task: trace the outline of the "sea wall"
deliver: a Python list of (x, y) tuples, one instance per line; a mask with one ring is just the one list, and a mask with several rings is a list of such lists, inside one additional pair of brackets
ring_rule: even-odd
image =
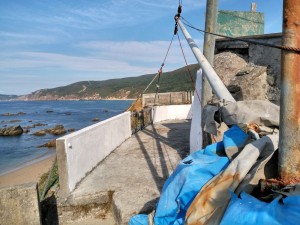
[[(187, 91), (185, 92), (171, 92), (161, 93), (157, 93), (157, 96), (155, 93), (151, 93), (143, 94), (142, 97), (142, 103), (143, 107), (148, 106), (153, 106), (154, 104), (154, 99), (155, 101), (155, 105), (172, 105), (191, 104), (192, 102), (192, 98), (193, 94), (191, 91)], [(155, 99), (156, 96), (156, 101)]]
[(36, 183), (27, 183), (29, 184), (18, 185), (10, 187), (0, 189), (0, 224), (6, 224), (23, 225), (27, 224), (34, 225), (41, 225), (40, 212), (40, 208), (38, 196), (37, 185)]
[(118, 146), (131, 136), (130, 112), (126, 112), (85, 128), (73, 133), (57, 139), (57, 153), (60, 181), (60, 189), (62, 198), (68, 196), (73, 191), (78, 183), (95, 167)]
[(157, 106), (153, 107), (152, 114), (153, 123), (155, 123), (167, 120), (172, 120), (191, 119), (191, 104), (187, 104), (189, 105), (175, 105)]

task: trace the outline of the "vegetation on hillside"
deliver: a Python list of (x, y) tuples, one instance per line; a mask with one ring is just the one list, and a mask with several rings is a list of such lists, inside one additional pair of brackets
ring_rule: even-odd
[[(59, 98), (67, 96), (71, 96), (71, 98), (75, 98), (82, 99), (93, 96), (96, 98), (98, 97), (103, 99), (112, 98), (136, 98), (145, 88), (148, 85), (155, 75), (156, 74), (149, 74), (136, 77), (132, 77), (117, 79), (113, 79), (102, 81), (84, 81), (71, 84), (66, 86), (49, 89), (43, 89), (26, 96), (33, 98), (38, 98), (44, 96), (54, 96), (59, 99)], [(164, 92), (187, 91), (194, 90), (186, 67), (184, 67), (174, 71), (168, 72), (162, 74), (160, 80), (160, 88), (159, 92)], [(189, 69), (195, 80), (195, 78), (197, 69), (200, 67), (196, 65), (190, 65)], [(147, 93), (156, 92), (156, 80), (148, 89)]]

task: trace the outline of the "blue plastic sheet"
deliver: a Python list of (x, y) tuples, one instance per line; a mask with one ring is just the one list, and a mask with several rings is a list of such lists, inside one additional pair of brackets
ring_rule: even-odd
[(129, 222), (129, 225), (148, 225), (148, 215), (143, 214), (139, 214), (137, 215), (136, 215), (132, 217), (131, 218)]
[(235, 194), (232, 193), (231, 199), (223, 217), (220, 225), (244, 224), (245, 225), (267, 224), (278, 225), (293, 225), (300, 224), (300, 196), (291, 196), (284, 198), (278, 198), (274, 199), (271, 203), (266, 203), (259, 200), (252, 196), (242, 192), (239, 199)]
[(154, 223), (158, 225), (161, 224), (167, 225), (172, 224), (172, 225), (183, 224), (187, 210), (195, 197), (203, 186), (205, 184), (227, 166), (229, 162), (228, 158), (217, 156), (215, 152), (224, 150), (222, 142), (217, 144), (211, 145), (204, 149), (205, 150), (198, 151), (186, 158), (179, 164), (174, 172), (166, 182), (162, 191), (161, 197), (157, 207), (154, 219)]
[[(229, 163), (229, 159), (225, 156), (219, 156), (219, 153), (225, 153), (224, 143), (226, 142), (228, 146), (236, 146), (241, 144), (246, 139), (247, 135), (237, 126), (234, 126), (229, 130), (224, 133), (224, 141), (210, 145), (205, 148), (194, 153), (182, 160), (171, 175), (166, 182), (162, 191), (160, 199), (156, 209), (156, 213), (154, 219), (154, 225), (183, 225), (186, 213), (190, 205), (200, 190), (207, 182), (226, 168)], [(147, 215), (138, 215), (131, 218), (128, 225), (147, 225), (148, 223)], [(233, 134), (240, 134), (238, 135), (225, 135), (225, 134), (230, 132)]]

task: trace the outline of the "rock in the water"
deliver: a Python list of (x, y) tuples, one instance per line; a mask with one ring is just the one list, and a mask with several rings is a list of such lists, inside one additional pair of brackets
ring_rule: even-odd
[(54, 140), (56, 139), (52, 140), (40, 146), (37, 146), (40, 148), (45, 147), (52, 148), (56, 147), (56, 140)]
[(10, 136), (21, 135), (23, 132), (23, 130), (21, 126), (20, 125), (18, 126), (13, 126), (0, 129), (0, 136)]
[(23, 133), (29, 133), (30, 131), (30, 129), (23, 129)]
[(41, 130), (39, 131), (35, 131), (37, 132), (33, 133), (33, 135), (38, 136), (42, 136), (46, 135), (46, 131), (45, 130)]
[(39, 123), (35, 123), (34, 125), (33, 123), (33, 127), (40, 126), (47, 126), (47, 124)]
[(76, 130), (74, 128), (70, 128), (69, 127), (68, 132), (74, 132)]
[(53, 128), (45, 130), (47, 131), (47, 132), (52, 134), (54, 135), (58, 135), (65, 134), (67, 132), (63, 125), (57, 125)]
[(2, 116), (14, 116), (23, 115), (27, 114), (23, 112), (20, 112), (16, 113), (6, 113), (0, 115)]
[(13, 123), (18, 123), (22, 121), (20, 120), (11, 120), (8, 122)]
[(101, 120), (98, 118), (94, 118), (93, 117), (92, 122), (97, 122)]

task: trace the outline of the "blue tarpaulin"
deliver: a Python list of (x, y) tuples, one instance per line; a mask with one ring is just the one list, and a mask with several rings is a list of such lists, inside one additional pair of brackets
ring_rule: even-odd
[[(155, 225), (184, 225), (185, 216), (188, 209), (194, 199), (202, 187), (210, 180), (227, 167), (230, 161), (225, 154), (225, 150), (234, 151), (241, 148), (248, 136), (237, 126), (232, 126), (229, 130), (224, 133), (223, 141), (207, 146), (205, 149), (197, 151), (181, 161), (164, 185), (159, 202), (158, 203), (153, 221)], [(276, 199), (271, 203), (262, 202), (251, 196), (243, 193), (240, 198), (233, 194), (231, 200), (224, 216), (221, 224), (225, 225), (230, 224), (295, 224), (296, 220), (299, 221), (300, 211), (300, 196), (296, 197), (289, 197), (280, 200)], [(148, 225), (148, 216), (140, 214), (132, 217), (128, 225)]]
[(275, 199), (270, 203), (263, 202), (259, 200), (252, 196), (242, 192), (239, 199), (234, 193), (232, 193), (231, 200), (222, 219), (221, 224), (222, 225), (242, 224), (245, 225), (265, 224), (280, 225), (296, 225), (300, 223), (300, 196), (291, 196), (284, 198), (279, 197)]
[[(211, 179), (223, 170), (229, 164), (229, 160), (225, 155), (225, 148), (224, 144), (226, 141), (226, 147), (231, 146), (238, 146), (248, 137), (238, 126), (234, 126), (229, 130), (224, 133), (233, 133), (239, 135), (224, 135), (224, 141), (210, 145), (205, 148), (194, 153), (182, 160), (168, 179), (165, 184), (158, 204), (156, 210), (154, 221), (155, 225), (171, 225), (184, 224), (185, 215), (188, 208), (195, 197), (202, 187)], [(138, 215), (133, 217), (132, 217), (129, 223), (131, 225), (148, 225), (148, 220), (146, 215)], [(221, 153), (225, 156), (219, 156), (218, 153)]]

